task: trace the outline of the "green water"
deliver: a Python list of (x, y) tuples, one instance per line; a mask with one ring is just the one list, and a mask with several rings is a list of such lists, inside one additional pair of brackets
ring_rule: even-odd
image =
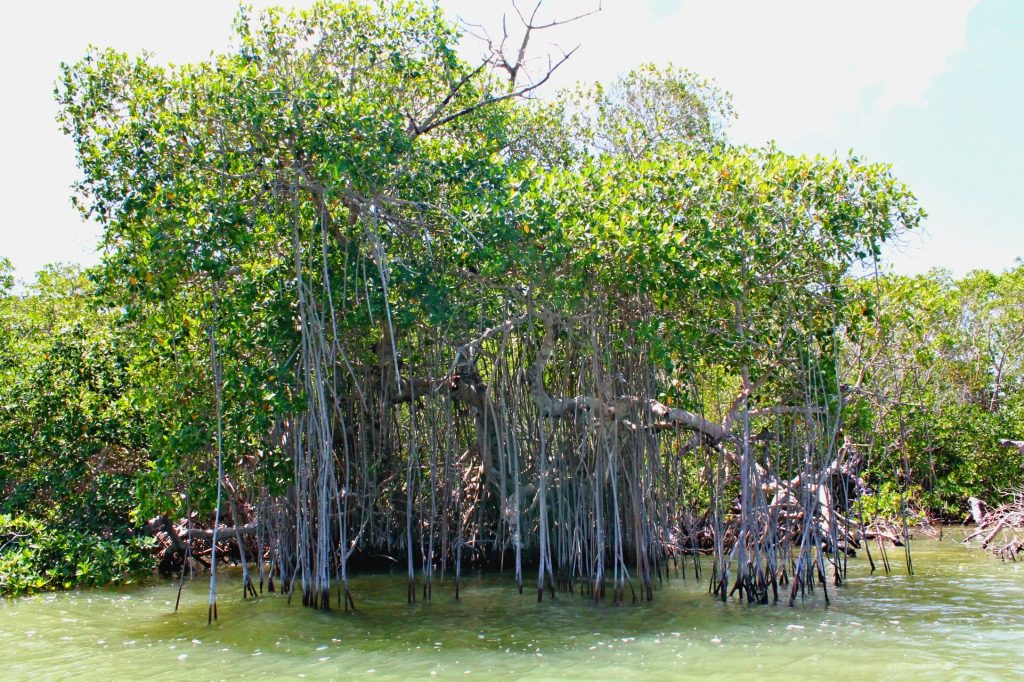
[(383, 679), (677, 679), (695, 677), (706, 679), (1012, 679), (1024, 677), (1024, 565), (1003, 563), (949, 540), (914, 542), (915, 577), (907, 577), (901, 563), (894, 562), (893, 574), (869, 576), (866, 560), (851, 560), (849, 583), (833, 593), (831, 607), (811, 598), (793, 608), (716, 603), (707, 595), (705, 581), (675, 580), (657, 592), (654, 603), (622, 607), (598, 605), (571, 595), (537, 604), (534, 593), (518, 595), (503, 576), (478, 577), (464, 583), (461, 602), (454, 602), (449, 586), (435, 586), (433, 603), (407, 607), (402, 575), (357, 577), (353, 582), (358, 614), (313, 612), (274, 596), (242, 602), (239, 580), (223, 581), (218, 625), (206, 626), (206, 580), (187, 585), (180, 612), (173, 613), (176, 584), (168, 583), (37, 596), (0, 603), (0, 680), (138, 679), (197, 680), (378, 678)]

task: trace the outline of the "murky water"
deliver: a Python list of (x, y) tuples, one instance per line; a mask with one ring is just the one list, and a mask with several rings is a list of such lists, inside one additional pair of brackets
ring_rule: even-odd
[(403, 576), (359, 576), (352, 582), (358, 614), (312, 612), (275, 595), (242, 602), (240, 581), (223, 581), (218, 625), (206, 626), (206, 580), (187, 585), (180, 612), (173, 613), (176, 584), (162, 582), (143, 586), (43, 595), (0, 603), (0, 678), (5, 680), (134, 679), (198, 680), (379, 678), (384, 679), (554, 679), (822, 679), (979, 680), (1024, 678), (1024, 565), (1002, 563), (950, 540), (914, 542), (915, 577), (907, 577), (901, 562), (894, 562), (892, 575), (869, 576), (866, 559), (851, 560), (849, 583), (832, 594), (832, 606), (811, 598), (794, 608), (715, 603), (707, 594), (705, 581), (675, 579), (657, 593), (654, 603), (615, 608), (568, 595), (538, 604), (533, 593), (518, 595), (504, 576), (477, 577), (464, 583), (461, 602), (453, 601), (450, 586), (435, 586), (433, 603), (408, 607)]

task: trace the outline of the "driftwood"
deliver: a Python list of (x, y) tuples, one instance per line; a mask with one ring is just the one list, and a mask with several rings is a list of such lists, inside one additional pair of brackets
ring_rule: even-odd
[[(173, 524), (164, 514), (147, 521), (147, 528), (157, 541), (159, 548), (157, 552), (158, 569), (162, 575), (170, 575), (178, 572), (184, 564), (187, 555), (207, 569), (211, 568), (211, 562), (204, 556), (210, 552), (206, 546), (210, 544), (214, 535), (214, 529), (191, 527), (183, 520)], [(236, 546), (243, 536), (249, 537), (254, 535), (258, 529), (257, 523), (250, 523), (238, 526), (221, 526), (217, 529), (218, 545), (223, 546), (233, 540)]]
[[(172, 551), (183, 554), (186, 550), (185, 545), (180, 539), (180, 535), (176, 530), (174, 526), (164, 515), (161, 515), (149, 520), (147, 524), (151, 532), (158, 540), (165, 540), (162, 544), (166, 544)], [(159, 536), (163, 533), (163, 537)]]
[[(976, 498), (970, 498), (971, 513), (976, 523), (975, 530), (966, 537), (964, 542), (969, 543), (977, 539), (979, 548), (987, 549), (1001, 558), (1014, 560), (1024, 547), (1021, 537), (1024, 533), (1024, 489), (1016, 492), (1010, 502), (988, 510), (984, 502)], [(1005, 540), (1002, 544), (996, 544), (997, 538)]]
[(186, 540), (192, 540), (185, 531), (184, 526), (177, 526), (168, 520), (166, 516), (160, 515), (146, 522), (150, 532), (156, 540), (160, 548), (157, 553), (158, 570), (163, 575), (168, 576), (180, 570), (188, 556), (205, 567), (210, 568), (210, 562), (195, 552), (190, 552), (188, 545), (181, 537), (185, 535)]
[(871, 540), (884, 541), (898, 547), (904, 546), (904, 538), (901, 525), (889, 519), (879, 518), (874, 520), (864, 528), (864, 536), (865, 540)]
[[(234, 527), (222, 526), (217, 529), (218, 538), (229, 538), (233, 536), (254, 534), (257, 530), (258, 526), (254, 523)], [(211, 541), (214, 533), (214, 529), (202, 529), (192, 528), (181, 533), (191, 540), (197, 540)]]

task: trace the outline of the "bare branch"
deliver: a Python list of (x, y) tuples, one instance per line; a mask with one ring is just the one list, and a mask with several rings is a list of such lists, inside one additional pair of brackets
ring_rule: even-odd
[[(521, 73), (526, 73), (527, 51), (534, 32), (571, 23), (601, 11), (601, 3), (594, 9), (567, 19), (554, 20), (541, 24), (536, 23), (536, 17), (542, 3), (538, 1), (528, 19), (514, 2), (513, 6), (525, 30), (518, 47), (514, 61), (507, 56), (505, 47), (509, 37), (507, 15), (502, 17), (502, 39), (496, 47), (487, 31), (480, 25), (462, 21), (463, 25), (478, 29), (479, 33), (467, 30), (469, 34), (486, 42), (490, 54), (480, 66), (453, 85), (445, 97), (424, 121), (418, 124), (410, 123), (410, 133), (419, 136), (486, 106), (517, 97), (525, 97), (547, 82), (553, 73), (575, 53), (579, 45), (567, 52), (563, 50), (561, 58), (553, 61), (549, 56), (546, 74), (524, 86), (518, 86)], [(487, 66), (503, 71), (509, 76), (508, 92), (499, 96), (485, 97), (471, 105), (447, 115), (441, 115), (461, 90)]]
[(518, 97), (524, 97), (543, 85), (550, 79), (551, 75), (571, 57), (579, 48), (578, 46), (567, 53), (557, 62), (552, 65), (542, 79), (530, 85), (500, 96), (485, 98), (461, 110), (440, 118), (429, 125), (416, 130), (415, 135), (421, 135), (480, 109), (506, 100)]

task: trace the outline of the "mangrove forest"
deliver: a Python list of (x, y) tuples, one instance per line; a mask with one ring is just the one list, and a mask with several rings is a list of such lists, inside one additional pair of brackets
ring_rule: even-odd
[(470, 63), (457, 48), (466, 31), (427, 1), (318, 3), (307, 11), (240, 9), (229, 49), (180, 66), (97, 46), (60, 70), (55, 90), (61, 129), (72, 140), (80, 172), (72, 197), (81, 214), (102, 226), (101, 263), (91, 268), (55, 264), (19, 288), (9, 261), (0, 260), (0, 594), (13, 595), (130, 581), (156, 572), (172, 585), (176, 610), (204, 580), (204, 622), (224, 621), (224, 602), (268, 598), (321, 610), (366, 612), (357, 575), (400, 574), (402, 605), (467, 599), (480, 575), (529, 601), (584, 599), (610, 605), (655, 604), (668, 581), (697, 580), (710, 603), (789, 605), (836, 598), (856, 560), (878, 574), (916, 572), (911, 536), (943, 523), (976, 522), (968, 540), (1010, 561), (1024, 544), (1024, 319), (1024, 264), (999, 273), (896, 275), (884, 263), (885, 246), (919, 232), (926, 212), (889, 166), (855, 155), (809, 157), (731, 142), (732, 99), (714, 81), (673, 65), (642, 66), (614, 81), (536, 96), (573, 50), (537, 57), (533, 47), (545, 29), (586, 16), (540, 21), (536, 11), (509, 14), (523, 39), (482, 34), (486, 58)]

